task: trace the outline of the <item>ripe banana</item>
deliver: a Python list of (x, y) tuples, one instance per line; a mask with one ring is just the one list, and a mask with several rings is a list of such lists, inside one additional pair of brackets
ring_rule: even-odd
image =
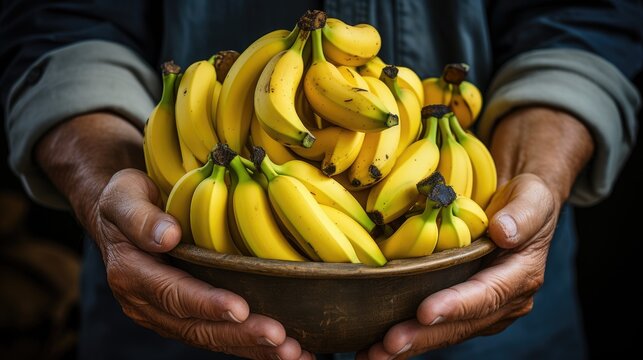
[[(347, 172), (352, 185), (357, 188), (365, 188), (373, 185), (388, 175), (392, 169), (396, 161), (396, 157), (400, 136), (400, 126), (396, 126), (377, 132), (367, 132), (357, 157)], [(381, 80), (371, 77), (362, 77), (368, 83), (370, 91), (381, 99), (392, 114), (398, 114), (399, 112), (394, 96), (388, 88)]]
[(461, 196), (458, 196), (453, 203), (453, 214), (464, 221), (469, 229), (470, 233), (471, 239), (475, 240), (482, 236), (486, 231), (488, 227), (488, 218), (485, 212), (476, 202), (469, 198)]
[[(370, 233), (374, 229), (375, 224), (368, 216), (361, 205), (349, 191), (333, 178), (324, 175), (318, 168), (311, 164), (300, 160), (295, 160), (287, 162), (281, 165), (274, 164), (268, 156), (263, 159), (277, 174), (290, 176), (299, 180), (308, 190), (313, 196), (318, 203), (333, 207), (343, 212), (355, 220), (366, 230)], [(264, 157), (260, 153), (256, 157), (261, 158)]]
[(497, 187), (497, 173), (494, 160), (488, 149), (473, 133), (463, 130), (455, 115), (449, 118), (450, 126), (458, 141), (466, 151), (470, 159), (472, 167), (472, 187), (471, 198), (485, 210)]
[(186, 70), (180, 82), (176, 102), (176, 122), (179, 136), (183, 139), (185, 144), (201, 163), (205, 163), (209, 154), (218, 142), (217, 136), (214, 130), (214, 124), (211, 118), (212, 97), (216, 86), (216, 74), (213, 66), (209, 61), (201, 60), (190, 65)]
[[(290, 152), (289, 148), (285, 146), (281, 143), (274, 139), (264, 131), (255, 115), (253, 117), (250, 130), (250, 142), (252, 146), (258, 146), (262, 147), (274, 162), (278, 164), (282, 164), (288, 161), (296, 159), (296, 157)], [(317, 141), (313, 144), (316, 145)]]
[(214, 163), (212, 170), (212, 174), (207, 178), (200, 182), (196, 188), (192, 197), (190, 208), (190, 225), (193, 238), (196, 245), (200, 247), (213, 250), (220, 253), (233, 254), (239, 254), (239, 252), (234, 244), (229, 231), (227, 213), (228, 188), (224, 180), (226, 169), (222, 164)]
[[(413, 92), (417, 98), (420, 104), (424, 104), (424, 89), (421, 78), (410, 68), (402, 66), (396, 66), (398, 69), (398, 80), (400, 86)], [(356, 68), (359, 75), (380, 78), (382, 70), (387, 64), (382, 59), (376, 56), (365, 64)]]
[(328, 17), (322, 30), (323, 38), (323, 50), (326, 57), (335, 64), (351, 66), (359, 66), (364, 64), (376, 56), (381, 47), (381, 38), (379, 33), (376, 28), (369, 24), (359, 24), (351, 26), (336, 18)]
[(318, 255), (325, 262), (342, 262), (361, 263), (347, 237), (324, 212), (321, 206), (301, 181), (291, 176), (278, 174), (265, 157), (261, 162), (261, 169), (268, 179), (268, 194), (272, 207), (287, 229), (295, 238), (301, 247), (308, 248)]
[[(306, 159), (314, 161), (321, 161), (320, 167), (322, 172), (328, 176), (332, 176), (343, 172), (351, 166), (358, 155), (363, 142), (365, 133), (354, 131), (337, 126), (329, 126), (319, 130), (311, 130), (316, 140), (312, 147), (307, 149), (301, 148), (291, 148), (296, 154)], [(269, 150), (265, 151), (270, 155)]]
[(216, 119), (216, 130), (221, 142), (228, 144), (234, 152), (240, 153), (246, 144), (251, 122), (254, 112), (254, 95), (257, 82), (262, 71), (268, 62), (278, 53), (291, 47), (299, 33), (299, 28), (295, 27), (292, 31), (282, 30), (275, 30), (259, 38), (241, 53), (232, 66), (222, 84)]
[(438, 166), (438, 170), (443, 176), (447, 185), (452, 186), (456, 193), (467, 197), (471, 196), (473, 181), (473, 172), (470, 158), (463, 146), (458, 143), (449, 126), (449, 115), (445, 115), (439, 119), (439, 124), (441, 137), (440, 156), (440, 160)]
[(349, 216), (336, 208), (322, 204), (321, 206), (326, 214), (338, 227), (346, 236), (352, 245), (360, 261), (364, 264), (371, 266), (382, 266), (386, 264), (387, 260), (373, 238), (362, 226)]
[(264, 68), (257, 82), (254, 94), (254, 105), (256, 117), (264, 130), (274, 139), (285, 145), (309, 148), (313, 145), (315, 138), (308, 130), (302, 122), (297, 113), (295, 105), (296, 92), (304, 71), (304, 62), (302, 56), (302, 51), (310, 33), (308, 28), (304, 29), (300, 28), (297, 38), (291, 47), (273, 56)]
[(162, 96), (159, 102), (152, 111), (145, 125), (144, 132), (144, 153), (148, 174), (164, 194), (169, 194), (173, 186), (185, 173), (180, 155), (179, 139), (176, 127), (174, 106), (175, 102), (174, 87), (180, 68), (172, 62), (167, 62), (162, 65), (163, 91)]
[(229, 184), (228, 195), (226, 205), (226, 213), (229, 229), (230, 234), (233, 241), (236, 247), (242, 255), (249, 256), (253, 256), (252, 252), (248, 248), (245, 242), (242, 237), (236, 222), (234, 214), (233, 199), (234, 192), (238, 183), (238, 179), (234, 171), (228, 171), (229, 179)]
[(430, 78), (426, 78), (422, 80), (424, 96), (423, 106), (442, 104), (440, 105), (448, 105), (451, 103), (453, 87), (452, 85), (444, 81), (443, 77), (432, 77)]
[(312, 31), (313, 61), (306, 73), (304, 80), (304, 88), (306, 96), (314, 111), (324, 119), (335, 124), (355, 131), (368, 132), (376, 132), (397, 125), (398, 117), (396, 113), (391, 113), (379, 98), (370, 92), (353, 86), (347, 81), (334, 65), (325, 59), (322, 47), (321, 29)]
[(399, 116), (400, 138), (397, 153), (398, 156), (412, 143), (416, 141), (419, 137), (422, 123), (421, 114), (421, 106), (413, 92), (401, 87), (398, 80), (398, 69), (394, 66), (386, 66), (383, 70), (380, 78), (388, 87), (394, 96), (399, 110)]
[(439, 235), (437, 220), (442, 208), (429, 201), (421, 214), (414, 215), (406, 219), (392, 235), (379, 243), (379, 245), (385, 257), (389, 260), (424, 256), (429, 255), (434, 252)]
[(241, 161), (240, 157), (236, 155), (229, 161), (229, 169), (234, 172), (238, 180), (232, 198), (234, 217), (241, 236), (246, 246), (253, 255), (260, 258), (296, 261), (306, 261), (306, 259), (291, 246), (288, 240), (281, 231), (273, 214), (268, 196), (262, 186), (251, 177)]
[(471, 234), (467, 225), (464, 221), (453, 214), (454, 205), (453, 203), (442, 209), (442, 211), (438, 237), (435, 249), (436, 252), (454, 248), (464, 247), (471, 243)]
[(378, 224), (386, 224), (401, 216), (408, 211), (417, 199), (419, 195), (416, 184), (434, 172), (440, 159), (440, 153), (437, 143), (437, 126), (438, 118), (431, 117), (427, 120), (428, 124), (427, 129), (423, 138), (413, 143), (403, 151), (389, 175), (373, 187), (369, 193), (366, 209), (373, 220)]
[(182, 242), (194, 244), (191, 228), (190, 212), (192, 197), (198, 185), (212, 174), (213, 160), (210, 157), (202, 167), (191, 170), (182, 176), (173, 187), (169, 195), (166, 205), (165, 212), (175, 217), (179, 223), (182, 233)]

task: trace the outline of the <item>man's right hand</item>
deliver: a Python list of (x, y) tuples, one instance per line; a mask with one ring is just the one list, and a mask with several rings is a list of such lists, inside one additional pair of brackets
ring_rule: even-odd
[[(142, 141), (140, 134), (131, 124), (111, 114), (98, 113), (75, 118), (51, 130), (38, 145), (37, 156), (42, 168), (69, 200), (78, 219), (99, 246), (105, 263), (108, 283), (125, 314), (141, 325), (155, 331), (163, 336), (179, 340), (195, 346), (248, 358), (265, 359), (289, 359), (312, 358), (294, 339), (288, 338), (282, 325), (274, 319), (251, 313), (248, 305), (243, 298), (229, 291), (216, 288), (166, 263), (161, 255), (175, 247), (180, 241), (181, 231), (177, 221), (159, 208), (160, 196), (158, 189), (145, 173), (134, 168), (141, 167)], [(122, 154), (127, 149), (138, 150), (140, 154)], [(129, 163), (122, 159), (134, 159)]]

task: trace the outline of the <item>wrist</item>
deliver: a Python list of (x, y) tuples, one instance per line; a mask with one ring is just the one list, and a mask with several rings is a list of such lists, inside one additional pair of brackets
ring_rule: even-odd
[(526, 107), (517, 109), (506, 115), (498, 122), (493, 135), (491, 145), (491, 151), (497, 163), (499, 180), (503, 182), (521, 173), (531, 173), (541, 178), (553, 193), (558, 204), (562, 204), (568, 198), (577, 176), (590, 159), (594, 149), (594, 142), (589, 131), (581, 121), (568, 113), (551, 108), (543, 107)]
[(135, 168), (144, 169), (141, 131), (125, 119), (110, 113), (93, 113), (75, 117), (58, 125), (46, 133), (35, 146), (36, 161), (55, 186), (68, 200), (76, 217), (83, 227), (91, 231), (95, 216), (97, 202), (102, 191), (114, 173), (125, 168)]

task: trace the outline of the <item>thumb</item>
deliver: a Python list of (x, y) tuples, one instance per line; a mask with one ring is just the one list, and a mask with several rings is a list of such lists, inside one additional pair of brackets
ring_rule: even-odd
[[(118, 172), (113, 176), (101, 195), (99, 203), (99, 215), (102, 219), (114, 224), (119, 231), (131, 242), (144, 251), (153, 252), (166, 252), (174, 248), (179, 242), (181, 238), (181, 231), (180, 226), (172, 216), (164, 212), (158, 205), (160, 201), (160, 196), (157, 186), (142, 172), (135, 169), (125, 169)], [(123, 239), (119, 236), (107, 236), (114, 242)]]
[(497, 191), (486, 210), (489, 220), (488, 233), (492, 240), (501, 248), (513, 248), (532, 238), (539, 232), (553, 230), (546, 227), (554, 226), (555, 221), (551, 221), (554, 211), (555, 204), (553, 195), (542, 179), (532, 174), (520, 174), (501, 186)]

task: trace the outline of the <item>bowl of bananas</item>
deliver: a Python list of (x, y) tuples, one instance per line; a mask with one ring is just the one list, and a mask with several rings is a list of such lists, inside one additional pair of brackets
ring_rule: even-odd
[(276, 30), (261, 37), (240, 53), (231, 50), (219, 52), (208, 60), (198, 60), (184, 70), (170, 61), (163, 65), (163, 93), (146, 124), (143, 144), (147, 173), (161, 191), (165, 211), (176, 218), (182, 229), (182, 243), (168, 254), (173, 265), (214, 286), (232, 291), (247, 299), (252, 312), (266, 315), (283, 323), (288, 334), (309, 351), (321, 353), (357, 351), (381, 339), (392, 325), (414, 317), (418, 304), (430, 294), (466, 280), (493, 256), (494, 244), (486, 236), (488, 221), (485, 209), (496, 189), (496, 170), (490, 152), (470, 129), (480, 112), (483, 100), (477, 88), (466, 80), (467, 64), (447, 64), (440, 76), (422, 79), (410, 68), (388, 64), (377, 56), (382, 43), (376, 28), (367, 24), (350, 25), (316, 10), (305, 13), (292, 30)]

